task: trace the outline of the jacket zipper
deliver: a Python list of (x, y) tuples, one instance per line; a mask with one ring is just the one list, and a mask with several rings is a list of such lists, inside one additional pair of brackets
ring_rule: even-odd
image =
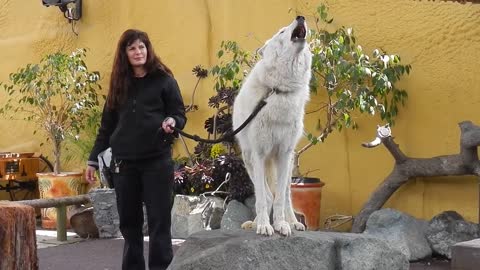
[[(132, 111), (134, 115), (135, 123), (135, 130), (139, 129), (138, 128), (137, 126), (138, 124), (136, 110), (137, 99), (138, 93), (137, 87), (135, 87), (134, 92), (133, 103), (133, 107)], [(135, 151), (134, 158), (136, 161), (137, 159), (137, 152)], [(138, 138), (135, 138), (135, 145), (138, 141)], [(135, 149), (136, 150), (138, 150), (138, 146), (136, 145)]]

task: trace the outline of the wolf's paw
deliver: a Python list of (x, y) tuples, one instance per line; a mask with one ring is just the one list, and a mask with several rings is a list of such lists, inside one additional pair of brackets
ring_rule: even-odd
[(255, 226), (255, 222), (253, 221), (247, 221), (245, 222), (241, 225), (241, 227), (242, 229), (247, 230), (253, 229)]
[(277, 231), (282, 235), (287, 236), (291, 235), (291, 229), (289, 223), (285, 221), (274, 222), (274, 227), (275, 231)]
[(295, 222), (291, 223), (292, 228), (293, 228), (298, 231), (305, 231), (306, 228), (305, 227), (302, 223), (298, 222)]
[(257, 224), (257, 228), (256, 233), (259, 234), (270, 236), (273, 235), (274, 231), (273, 227), (269, 224), (268, 223), (266, 224)]

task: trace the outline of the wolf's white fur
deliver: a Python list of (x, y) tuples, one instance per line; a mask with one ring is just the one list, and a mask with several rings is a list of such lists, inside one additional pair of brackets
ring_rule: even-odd
[[(267, 104), (249, 124), (236, 136), (242, 151), (243, 158), (249, 175), (253, 182), (255, 190), (256, 202), (255, 206), (257, 215), (254, 221), (258, 234), (271, 235), (276, 231), (283, 235), (291, 235), (291, 226), (298, 231), (306, 229), (295, 217), (291, 201), (290, 187), (293, 155), (295, 147), (302, 135), (305, 103), (309, 100), (309, 83), (311, 76), (311, 53), (306, 42), (295, 42), (291, 40), (292, 33), (298, 24), (304, 24), (306, 30), (306, 22), (294, 20), (289, 26), (283, 28), (269, 40), (265, 44), (260, 50), (262, 58), (254, 67), (245, 80), (234, 103), (233, 116), (233, 125), (234, 129), (238, 128), (250, 115), (259, 101), (268, 96), (272, 89), (278, 89), (279, 93), (274, 93), (267, 98)], [(270, 223), (269, 214), (273, 204), (273, 228)], [(270, 190), (269, 183), (275, 191), (274, 196)]]

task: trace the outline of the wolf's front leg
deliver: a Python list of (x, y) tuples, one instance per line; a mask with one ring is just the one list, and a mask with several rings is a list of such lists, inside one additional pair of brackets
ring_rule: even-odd
[(305, 231), (305, 226), (297, 220), (294, 211), (291, 198), (291, 186), (292, 172), (293, 164), (294, 163), (290, 162), (290, 166), (288, 178), (288, 183), (286, 186), (286, 200), (285, 211), (286, 221), (290, 224), (292, 228), (298, 231)]
[(265, 170), (265, 159), (257, 157), (254, 157), (254, 162), (252, 163), (254, 168), (253, 173), (254, 176), (252, 180), (254, 185), (255, 191), (256, 202), (255, 203), (256, 213), (257, 215), (255, 219), (256, 226), (256, 230), (257, 234), (267, 235), (271, 236), (274, 232), (274, 230), (270, 223), (269, 214), (269, 207), (267, 201), (267, 192), (265, 183), (266, 179)]
[(291, 229), (289, 224), (285, 218), (286, 196), (286, 188), (289, 184), (288, 176), (290, 175), (289, 170), (292, 167), (289, 164), (291, 159), (292, 153), (281, 153), (276, 157), (277, 181), (276, 190), (277, 190), (274, 201), (273, 209), (274, 225), (274, 229), (283, 235), (287, 236), (291, 234)]

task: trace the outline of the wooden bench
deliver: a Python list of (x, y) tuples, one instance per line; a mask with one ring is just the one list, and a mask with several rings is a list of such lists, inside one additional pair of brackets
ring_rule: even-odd
[(81, 195), (66, 197), (62, 197), (46, 199), (24, 200), (14, 202), (17, 203), (30, 206), (36, 208), (48, 208), (55, 207), (57, 212), (57, 227), (57, 241), (67, 241), (67, 229), (66, 231), (67, 224), (67, 215), (66, 206), (75, 205), (85, 204), (90, 202), (88, 195)]

